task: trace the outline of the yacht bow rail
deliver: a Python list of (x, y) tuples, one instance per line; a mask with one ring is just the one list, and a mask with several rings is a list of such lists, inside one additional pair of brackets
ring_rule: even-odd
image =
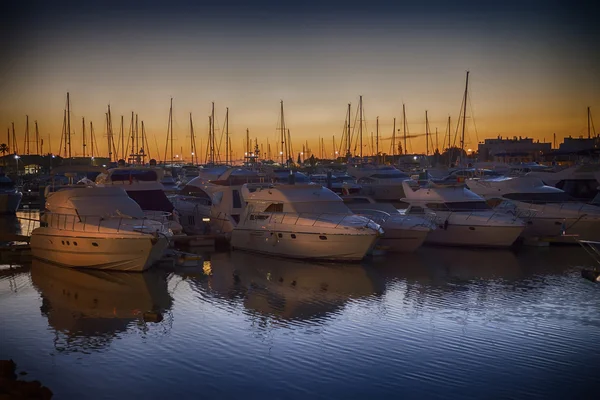
[[(380, 225), (391, 219), (393, 219), (395, 223), (399, 223), (401, 227), (407, 225), (414, 226), (422, 226), (426, 227), (432, 225), (436, 226), (436, 215), (431, 213), (420, 215), (409, 215), (403, 214), (393, 215), (384, 211), (375, 209), (362, 209), (355, 215), (363, 216), (370, 219), (374, 222)], [(417, 217), (422, 222), (415, 223)]]

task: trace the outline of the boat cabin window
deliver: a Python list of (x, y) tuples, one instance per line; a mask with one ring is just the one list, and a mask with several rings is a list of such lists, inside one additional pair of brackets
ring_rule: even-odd
[(424, 214), (425, 212), (425, 210), (421, 207), (417, 206), (413, 206), (406, 212), (409, 214)]
[(265, 210), (265, 212), (283, 212), (283, 203), (276, 203), (278, 204), (273, 203), (275, 204), (270, 204)]
[(233, 208), (242, 208), (242, 204), (239, 192), (238, 190), (232, 190)]
[(300, 213), (320, 214), (324, 213), (331, 214), (350, 214), (352, 213), (348, 207), (341, 201), (319, 201), (317, 202), (314, 201), (310, 202), (294, 202), (293, 205), (295, 212)]
[(562, 180), (557, 183), (556, 187), (566, 192), (576, 199), (590, 200), (594, 198), (598, 192), (598, 182), (594, 179), (570, 179), (568, 180)]
[(188, 196), (193, 197), (199, 200), (203, 199), (205, 200), (207, 205), (211, 205), (212, 202), (210, 196), (200, 188), (193, 186), (187, 185), (181, 190), (180, 194), (184, 196)]
[(359, 198), (344, 198), (343, 201), (344, 203), (351, 204), (361, 204), (370, 203), (370, 202), (367, 198), (363, 198), (357, 197)]
[(509, 193), (504, 195), (504, 197), (511, 200), (535, 204), (558, 203), (573, 201), (575, 200), (568, 194), (564, 192), (556, 192), (554, 193)]

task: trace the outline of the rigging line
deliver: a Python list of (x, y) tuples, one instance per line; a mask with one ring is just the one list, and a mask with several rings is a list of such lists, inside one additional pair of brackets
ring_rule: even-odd
[[(469, 109), (470, 107), (471, 118), (473, 122), (477, 143), (479, 143), (478, 134), (475, 121), (473, 109), (471, 99), (470, 89), (468, 95)], [(470, 136), (469, 139), (470, 141)]]
[(351, 142), (355, 139), (354, 146), (354, 154), (357, 155), (356, 151), (359, 141), (358, 135), (356, 131), (357, 130), (356, 125), (359, 118), (359, 115), (360, 111), (358, 106), (355, 115), (353, 126), (352, 125)]

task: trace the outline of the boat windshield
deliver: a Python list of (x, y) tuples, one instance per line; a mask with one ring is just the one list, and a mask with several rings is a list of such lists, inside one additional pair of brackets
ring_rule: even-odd
[(575, 199), (565, 192), (549, 192), (545, 193), (509, 193), (504, 195), (505, 198), (511, 200), (535, 204), (560, 203), (576, 201)]
[(90, 197), (76, 197), (71, 199), (71, 200), (77, 211), (78, 215), (83, 216), (127, 216), (135, 218), (143, 218), (144, 215), (139, 205), (132, 199), (128, 197), (121, 197), (106, 199), (100, 199), (103, 201), (90, 201)]

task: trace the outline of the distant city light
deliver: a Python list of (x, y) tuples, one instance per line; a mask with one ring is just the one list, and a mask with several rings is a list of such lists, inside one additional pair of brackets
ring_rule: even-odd
[(416, 156), (413, 157), (415, 161), (416, 160), (419, 158)]
[(280, 155), (283, 155), (283, 153), (284, 152), (280, 151)]
[(196, 154), (193, 152), (190, 154), (193, 156)]
[(20, 157), (17, 155), (14, 156), (15, 159), (19, 159)]

